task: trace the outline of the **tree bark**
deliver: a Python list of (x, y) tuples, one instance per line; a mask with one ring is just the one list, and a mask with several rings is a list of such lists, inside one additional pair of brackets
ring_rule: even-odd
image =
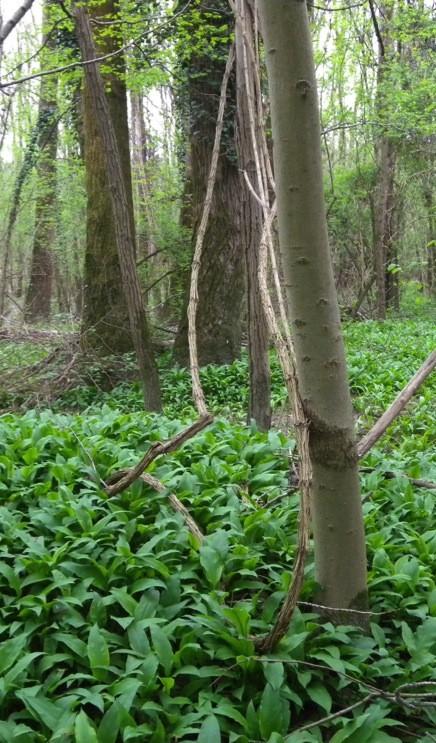
[[(262, 207), (247, 186), (244, 172), (254, 186), (257, 181), (257, 177), (250, 122), (249, 107), (249, 97), (257, 111), (255, 100), (255, 86), (252, 66), (253, 62), (244, 51), (244, 35), (247, 43), (252, 44), (254, 35), (254, 7), (248, 3), (237, 2), (236, 41), (237, 113), (237, 134), (236, 138), (240, 173), (240, 236), (244, 251), (246, 267), (248, 343), (250, 380), (248, 422), (253, 419), (261, 430), (269, 430), (271, 423), (271, 377), (269, 359), (269, 334), (259, 286), (259, 256), (263, 222)], [(260, 151), (261, 145), (256, 131)]]
[[(106, 168), (104, 142), (94, 110), (93, 91), (85, 69), (83, 100), (83, 119), (87, 201), (86, 245), (84, 271), (83, 308), (81, 331), (81, 344), (84, 349), (91, 349), (101, 355), (117, 354), (132, 351), (134, 346), (129, 326), (129, 314), (123, 284), (120, 280), (120, 264), (117, 248), (109, 183)], [(131, 231), (134, 236), (133, 199), (132, 193), (126, 87), (125, 82), (125, 60), (120, 54), (110, 62), (110, 70), (107, 66), (102, 74), (111, 122), (114, 129), (121, 160), (122, 175), (126, 194)], [(96, 27), (96, 54), (101, 55), (117, 50), (123, 43), (115, 23), (109, 34), (107, 27)], [(92, 8), (92, 14), (96, 19), (110, 21), (116, 14), (116, 0), (106, 0)]]
[[(151, 340), (145, 314), (139, 282), (136, 269), (134, 229), (128, 190), (117, 138), (104, 88), (104, 83), (96, 63), (85, 65), (85, 74), (89, 92), (94, 108), (94, 114), (103, 146), (104, 163), (111, 200), (113, 223), (123, 286), (128, 308), (131, 334), (134, 342), (146, 409), (161, 411), (161, 404), (159, 380), (151, 345)], [(95, 58), (95, 50), (88, 16), (85, 8), (75, 6), (74, 11), (78, 41), (83, 61)]]
[[(26, 295), (24, 316), (26, 321), (30, 323), (50, 319), (53, 279), (53, 259), (52, 252), (56, 236), (56, 218), (57, 186), (56, 165), (58, 138), (57, 77), (43, 77), (41, 80), (38, 119), (41, 125), (38, 141), (38, 148), (35, 222), (30, 280)], [(43, 7), (43, 44), (48, 53), (53, 52), (56, 48), (56, 38), (47, 32), (51, 2), (46, 0)]]
[[(234, 143), (235, 75), (230, 80), (226, 112), (224, 141), (221, 150), (208, 225), (204, 239), (202, 259), (198, 286), (199, 294), (197, 335), (199, 362), (201, 366), (211, 363), (227, 364), (239, 357), (241, 345), (241, 314), (244, 289), (243, 253), (241, 249), (239, 212), (240, 182)], [(221, 41), (213, 56), (194, 49), (181, 64), (181, 76), (186, 80), (179, 95), (182, 118), (187, 119), (186, 129), (189, 142), (190, 177), (191, 193), (186, 195), (190, 201), (193, 226), (193, 245), (200, 223), (214, 139), (221, 81), (224, 75), (228, 44)], [(227, 0), (207, 0), (199, 4), (191, 22), (193, 35), (205, 23), (228, 24), (230, 33), (231, 16)], [(174, 358), (180, 364), (187, 365), (189, 360), (187, 311), (189, 292), (187, 288), (174, 349)]]
[(319, 585), (321, 603), (340, 608), (365, 608), (367, 600), (365, 543), (352, 410), (337, 298), (329, 252), (322, 182), (319, 112), (310, 31), (306, 5), (298, 0), (258, 0), (265, 44), (270, 94), (280, 243), (283, 260), (300, 392), (306, 416), (309, 421), (309, 449), (313, 472), (312, 503), (316, 579)]

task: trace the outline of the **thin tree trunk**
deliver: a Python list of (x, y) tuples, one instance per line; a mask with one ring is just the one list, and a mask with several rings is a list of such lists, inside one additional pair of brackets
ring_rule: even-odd
[(378, 47), (378, 57), (376, 103), (376, 112), (381, 124), (381, 134), (376, 142), (375, 151), (377, 166), (377, 177), (375, 189), (374, 220), (374, 264), (376, 277), (377, 297), (377, 318), (383, 320), (386, 316), (386, 310), (395, 303), (395, 283), (399, 278), (392, 273), (389, 267), (395, 261), (396, 253), (393, 232), (393, 216), (395, 204), (395, 194), (394, 190), (395, 182), (396, 158), (395, 146), (386, 129), (387, 123), (384, 119), (383, 109), (385, 93), (384, 89), (387, 66), (394, 52), (389, 26), (392, 20), (393, 12), (393, 6), (389, 4), (380, 10), (380, 18), (384, 21), (381, 29), (375, 10), (373, 0), (370, 0), (370, 10)]
[[(129, 197), (118, 144), (102, 78), (96, 63), (85, 65), (85, 75), (94, 106), (94, 113), (103, 145), (104, 159), (111, 199), (113, 220), (122, 282), (128, 306), (131, 333), (134, 341), (141, 381), (143, 388), (145, 405), (147, 409), (160, 411), (161, 405), (159, 379), (151, 347), (151, 340), (145, 314), (135, 260), (135, 242), (132, 215), (129, 205)], [(88, 16), (85, 8), (76, 6), (74, 10), (78, 40), (83, 61), (95, 58), (95, 49)]]
[(12, 197), (12, 202), (8, 217), (3, 249), (2, 270), (0, 289), (0, 319), (4, 316), (6, 305), (6, 294), (8, 287), (8, 272), (11, 259), (12, 238), (20, 207), (22, 191), (28, 177), (38, 160), (39, 155), (56, 132), (58, 124), (57, 109), (53, 112), (56, 114), (52, 117), (49, 110), (40, 108), (38, 119), (31, 133), (30, 139), (27, 145), (21, 167), (15, 181)]
[(375, 207), (375, 259), (377, 294), (377, 314), (379, 319), (385, 319), (387, 309), (395, 304), (395, 290), (394, 285), (397, 280), (389, 267), (395, 263), (396, 256), (393, 229), (393, 217), (395, 198), (394, 192), (395, 172), (395, 163), (396, 159), (394, 146), (392, 140), (386, 136), (382, 136), (379, 142), (378, 151), (378, 172)]
[(131, 102), (132, 140), (133, 161), (135, 168), (135, 180), (137, 184), (139, 206), (145, 213), (147, 224), (147, 256), (149, 256), (156, 250), (155, 237), (157, 230), (153, 214), (150, 207), (150, 201), (151, 191), (148, 178), (148, 170), (147, 133), (144, 119), (143, 102), (141, 93), (132, 92), (130, 96)]
[(5, 40), (13, 30), (33, 4), (34, 0), (25, 0), (18, 8), (8, 21), (3, 25), (2, 23), (0, 26), (0, 46), (2, 46)]
[[(254, 51), (254, 8), (243, 0), (236, 3), (237, 20), (236, 27), (237, 122), (237, 145), (239, 166), (241, 175), (240, 215), (241, 242), (244, 248), (246, 265), (248, 345), (249, 354), (250, 386), (248, 421), (254, 419), (260, 430), (268, 430), (271, 424), (271, 379), (269, 359), (269, 334), (259, 286), (259, 255), (262, 232), (262, 208), (247, 185), (244, 175), (246, 173), (251, 184), (256, 184), (257, 177), (250, 122), (249, 105), (257, 111), (255, 100), (255, 85), (252, 65), (253, 63), (244, 47), (244, 41)], [(258, 150), (262, 149), (258, 132), (255, 133), (259, 141)]]
[(322, 182), (319, 112), (310, 31), (306, 5), (298, 0), (258, 0), (265, 43), (270, 93), (280, 243), (286, 280), (300, 392), (309, 426), (309, 449), (313, 472), (312, 504), (316, 575), (322, 604), (342, 608), (365, 608), (367, 601), (365, 543), (352, 410), (337, 298), (329, 252)]
[[(50, 319), (53, 279), (53, 261), (52, 252), (56, 236), (56, 213), (57, 191), (56, 165), (58, 138), (57, 77), (41, 78), (38, 121), (50, 123), (50, 129), (47, 133), (44, 126), (39, 137), (38, 145), (39, 153), (37, 163), (37, 173), (35, 221), (30, 279), (25, 300), (24, 316), (27, 323)], [(43, 44), (48, 53), (53, 52), (56, 48), (56, 39), (53, 34), (49, 35), (47, 31), (52, 1), (46, 0), (43, 7)]]
[(425, 273), (426, 279), (425, 283), (426, 293), (430, 296), (436, 295), (436, 218), (435, 207), (433, 197), (432, 182), (427, 182), (424, 187), (424, 199), (428, 217), (428, 236), (426, 250), (426, 266)]

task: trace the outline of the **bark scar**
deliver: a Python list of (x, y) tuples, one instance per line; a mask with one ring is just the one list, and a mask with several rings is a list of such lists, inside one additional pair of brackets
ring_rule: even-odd
[(296, 88), (297, 90), (303, 98), (305, 98), (310, 90), (311, 90), (312, 86), (310, 82), (304, 79), (303, 79), (296, 81)]

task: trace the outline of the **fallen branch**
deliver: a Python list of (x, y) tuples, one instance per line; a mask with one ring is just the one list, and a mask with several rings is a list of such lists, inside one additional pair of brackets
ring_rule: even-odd
[[(172, 493), (168, 493), (168, 498), (174, 510), (181, 514), (189, 530), (200, 543), (204, 541), (204, 534), (190, 514), (188, 510), (178, 498), (177, 496)], [(166, 486), (158, 479), (148, 473), (143, 473), (140, 477), (141, 480), (158, 492), (162, 493), (167, 490)]]
[(357, 446), (357, 450), (358, 458), (361, 459), (373, 446), (382, 436), (386, 430), (402, 411), (408, 402), (431, 373), (436, 366), (436, 351), (433, 351), (418, 371), (400, 393), (388, 409), (375, 424), (372, 428), (361, 440)]
[[(380, 471), (377, 473), (386, 479), (395, 479), (401, 477), (406, 478), (410, 483), (416, 487), (428, 489), (436, 489), (436, 483), (434, 482), (423, 479), (417, 479), (410, 477), (406, 474), (402, 472), (388, 471)], [(367, 467), (363, 467), (359, 470), (364, 473), (371, 473), (376, 471), (375, 468)]]
[(203, 416), (181, 432), (177, 434), (171, 439), (165, 442), (154, 442), (140, 461), (132, 468), (128, 470), (124, 470), (114, 473), (107, 481), (106, 493), (110, 496), (114, 496), (126, 489), (141, 476), (145, 469), (159, 456), (174, 451), (184, 443), (206, 427), (213, 421), (212, 415), (208, 414)]

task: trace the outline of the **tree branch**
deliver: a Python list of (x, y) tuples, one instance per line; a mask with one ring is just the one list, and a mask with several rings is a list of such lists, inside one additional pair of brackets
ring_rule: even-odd
[(175, 450), (192, 437), (209, 425), (213, 419), (211, 415), (207, 413), (177, 435), (165, 442), (154, 442), (140, 461), (132, 469), (119, 471), (110, 476), (106, 483), (106, 491), (109, 496), (114, 496), (128, 488), (133, 482), (139, 478), (152, 461), (162, 454), (166, 454)]
[(0, 33), (0, 46), (13, 30), (33, 4), (34, 0), (25, 0), (12, 16), (6, 24), (1, 28)]
[(402, 411), (408, 402), (431, 373), (436, 368), (436, 351), (433, 351), (415, 375), (403, 389), (388, 409), (375, 424), (371, 429), (360, 441), (357, 446), (357, 450), (358, 458), (361, 459), (381, 437), (392, 423)]

